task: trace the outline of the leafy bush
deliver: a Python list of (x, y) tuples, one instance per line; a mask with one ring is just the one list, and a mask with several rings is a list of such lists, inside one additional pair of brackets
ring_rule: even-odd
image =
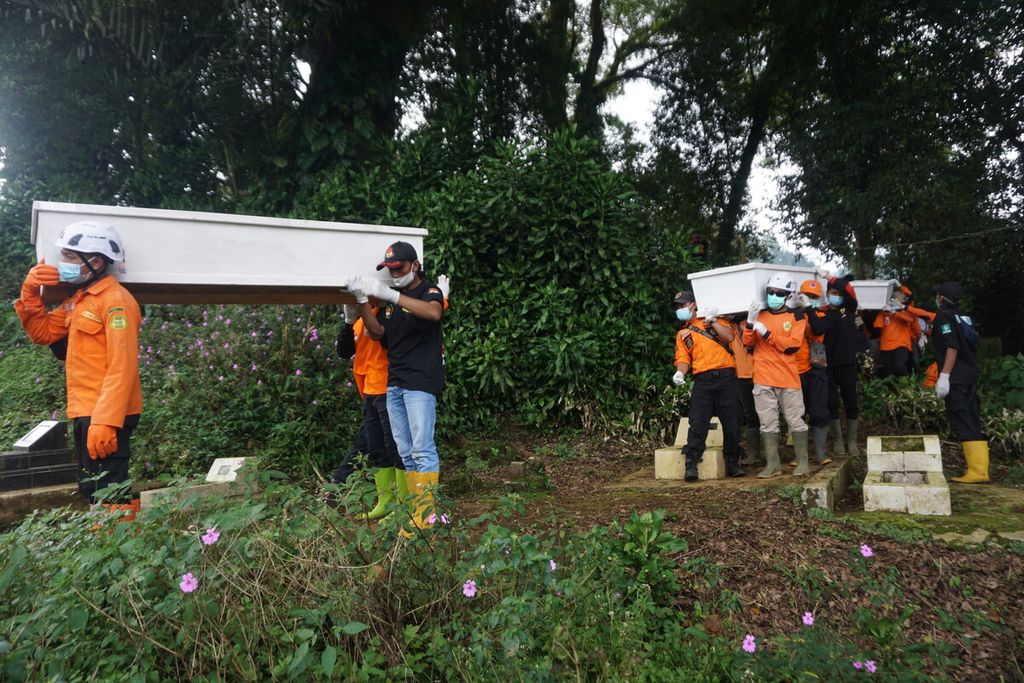
[(881, 380), (876, 379), (864, 381), (860, 384), (862, 410), (865, 416), (878, 423), (883, 423), (895, 431), (917, 434), (928, 433), (944, 433), (948, 431), (948, 425), (942, 401), (937, 398), (934, 390), (922, 386), (919, 377), (892, 378)]
[(1024, 354), (1005, 356), (997, 360), (987, 362), (982, 365), (982, 376), (980, 382), (980, 393), (988, 411), (1004, 408), (1024, 410)]
[[(65, 384), (62, 366), (47, 348), (31, 345), (22, 337), (22, 341), (14, 342), (0, 351), (0, 449), (7, 450), (41, 420), (61, 419), (66, 407)], [(15, 316), (15, 324), (20, 325)]]

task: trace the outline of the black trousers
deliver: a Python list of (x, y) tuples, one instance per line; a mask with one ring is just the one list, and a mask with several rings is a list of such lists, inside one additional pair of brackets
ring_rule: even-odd
[(354, 443), (332, 475), (331, 482), (337, 484), (344, 483), (355, 470), (356, 458), (359, 454), (367, 454), (373, 467), (395, 467), (403, 471), (404, 467), (391, 431), (386, 402), (386, 395), (367, 395), (364, 399), (362, 411), (362, 421)]
[(977, 393), (977, 384), (951, 384), (949, 393), (945, 398), (946, 414), (952, 429), (958, 441), (987, 441), (988, 437), (983, 433), (980, 412), (980, 399)]
[(717, 415), (722, 425), (724, 440), (724, 455), (738, 457), (740, 421), (739, 402), (735, 392), (737, 386), (735, 372), (727, 370), (721, 371), (717, 370), (696, 374), (690, 402), (688, 439), (686, 446), (682, 449), (687, 458), (687, 463), (699, 461), (703, 456), (711, 418)]
[(839, 407), (839, 398), (841, 393), (844, 409), (847, 419), (859, 419), (859, 410), (857, 388), (857, 368), (855, 364), (832, 367), (827, 368), (829, 378), (828, 397), (828, 407), (830, 419), (836, 420), (840, 418)]
[(880, 356), (880, 363), (878, 375), (881, 378), (892, 376), (898, 377), (907, 376), (911, 370), (908, 361), (909, 351), (905, 348), (901, 347), (893, 350), (881, 351)]
[(759, 429), (760, 423), (755, 407), (753, 396), (753, 378), (736, 378), (736, 391), (738, 399), (741, 421), (741, 426), (754, 427)]
[[(140, 420), (140, 414), (126, 416), (123, 427), (116, 430), (117, 444), (116, 452), (104, 458), (90, 459), (88, 452), (88, 430), (92, 417), (84, 416), (74, 418), (72, 426), (75, 454), (78, 461), (78, 485), (80, 494), (90, 503), (97, 502), (96, 493), (104, 488), (124, 482), (129, 479), (130, 450), (130, 438)], [(131, 491), (104, 502), (122, 504), (131, 502)]]
[(811, 427), (827, 427), (829, 419), (829, 408), (828, 404), (829, 380), (827, 368), (813, 368), (800, 375), (805, 410), (809, 417), (809, 423)]

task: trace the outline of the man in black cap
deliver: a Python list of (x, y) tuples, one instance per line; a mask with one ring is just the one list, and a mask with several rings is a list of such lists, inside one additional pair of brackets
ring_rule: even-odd
[[(433, 508), (433, 490), (439, 481), (439, 458), (434, 439), (437, 400), (444, 390), (444, 362), (441, 318), (444, 310), (444, 294), (436, 284), (423, 279), (421, 265), (414, 246), (400, 240), (389, 246), (376, 270), (388, 269), (391, 281), (387, 283), (377, 278), (359, 278), (349, 281), (347, 289), (356, 297), (367, 334), (388, 350), (387, 408), (392, 434), (405, 467), (405, 475), (413, 507), (413, 522), (417, 528), (426, 528)], [(372, 297), (383, 303), (375, 316), (367, 298)]]
[(682, 450), (686, 458), (685, 481), (695, 481), (698, 477), (697, 466), (703, 456), (711, 417), (718, 416), (722, 426), (724, 442), (724, 457), (728, 476), (737, 478), (746, 474), (739, 464), (739, 437), (740, 423), (739, 400), (736, 393), (736, 365), (730, 344), (736, 334), (730, 324), (717, 321), (717, 310), (710, 307), (702, 311), (704, 317), (697, 317), (697, 306), (692, 292), (684, 291), (676, 294), (673, 301), (676, 318), (684, 326), (676, 333), (675, 372), (673, 382), (678, 386), (684, 384), (687, 373), (692, 370), (694, 381), (690, 402), (687, 444)]
[(964, 292), (958, 282), (945, 282), (934, 288), (938, 310), (933, 323), (932, 341), (939, 373), (936, 385), (936, 395), (945, 400), (947, 418), (962, 447), (967, 466), (965, 474), (950, 480), (962, 483), (981, 483), (989, 481), (989, 457), (987, 436), (982, 432), (979, 397), (977, 391), (979, 372), (975, 354), (978, 343), (978, 336), (969, 317), (961, 314), (958, 307)]

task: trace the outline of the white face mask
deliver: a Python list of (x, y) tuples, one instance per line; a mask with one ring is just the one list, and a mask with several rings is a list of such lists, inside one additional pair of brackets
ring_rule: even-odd
[(392, 278), (392, 288), (399, 289), (403, 289), (409, 285), (413, 280), (415, 276), (415, 271), (411, 270), (405, 275), (398, 278)]

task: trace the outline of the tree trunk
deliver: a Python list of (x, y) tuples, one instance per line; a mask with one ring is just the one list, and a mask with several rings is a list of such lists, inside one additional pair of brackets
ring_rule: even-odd
[(769, 106), (770, 98), (765, 97), (752, 116), (751, 123), (740, 158), (738, 167), (731, 180), (729, 194), (716, 240), (715, 248), (712, 254), (712, 262), (717, 265), (725, 265), (729, 263), (733, 253), (733, 245), (750, 174), (752, 169), (752, 163), (766, 134), (766, 126), (769, 114)]

